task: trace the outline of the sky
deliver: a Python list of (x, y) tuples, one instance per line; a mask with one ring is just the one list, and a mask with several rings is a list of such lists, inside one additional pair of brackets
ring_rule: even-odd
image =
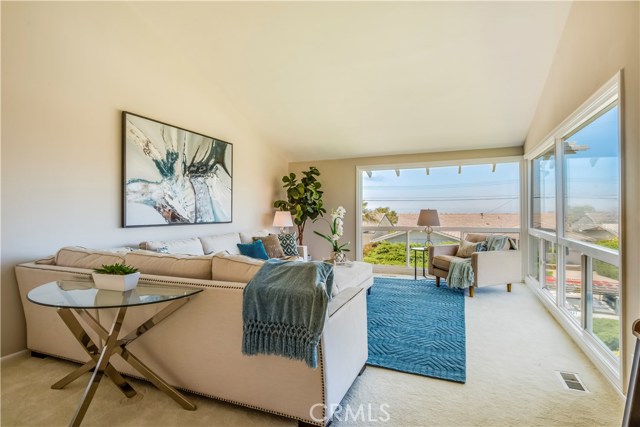
[[(362, 177), (363, 200), (368, 203), (368, 208), (389, 207), (399, 213), (417, 213), (421, 209), (435, 209), (443, 213), (519, 213), (519, 162), (509, 163), (498, 163), (493, 173), (491, 164), (463, 166), (460, 175), (457, 166), (431, 167), (427, 176), (425, 168), (400, 169), (400, 177), (392, 170), (373, 170), (371, 179), (364, 171)], [(567, 199), (570, 206), (591, 205), (599, 211), (617, 211), (619, 192), (618, 106), (609, 110), (577, 132), (567, 136), (566, 141), (581, 148), (573, 154), (565, 156), (566, 187)], [(555, 169), (547, 163), (543, 171), (542, 186), (553, 189)], [(543, 211), (555, 211), (554, 195), (550, 192)]]
[(493, 173), (491, 164), (463, 166), (459, 175), (457, 166), (437, 167), (430, 168), (430, 174), (426, 175), (426, 168), (412, 169), (402, 169), (398, 178), (394, 170), (372, 171), (371, 179), (363, 171), (363, 199), (368, 202), (368, 209), (387, 206), (399, 213), (416, 213), (423, 209), (435, 209), (444, 213), (469, 213), (473, 212), (494, 213), (517, 213), (519, 209), (519, 163), (499, 163)]

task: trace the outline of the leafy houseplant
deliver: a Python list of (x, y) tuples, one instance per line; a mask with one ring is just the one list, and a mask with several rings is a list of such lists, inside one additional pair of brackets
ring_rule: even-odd
[(314, 233), (326, 240), (332, 245), (332, 252), (333, 250), (332, 259), (336, 262), (340, 263), (346, 261), (346, 255), (343, 253), (351, 250), (346, 247), (351, 243), (349, 242), (340, 244), (339, 240), (342, 236), (344, 232), (343, 227), (346, 210), (341, 206), (331, 213), (332, 218), (331, 222), (324, 220), (329, 224), (330, 234), (323, 234), (314, 230)]
[(288, 210), (291, 214), (294, 222), (298, 230), (298, 244), (302, 245), (305, 226), (307, 219), (315, 220), (323, 215), (326, 211), (323, 206), (321, 184), (316, 178), (321, 174), (316, 167), (311, 166), (308, 171), (301, 172), (303, 176), (298, 183), (296, 173), (291, 173), (282, 177), (283, 186), (287, 191), (287, 200), (278, 200), (274, 202), (274, 207), (284, 211)]
[(120, 263), (114, 263), (116, 264), (102, 265), (102, 268), (94, 269), (92, 276), (97, 289), (101, 289), (119, 291), (123, 292), (136, 288), (140, 275), (140, 274), (136, 268)]

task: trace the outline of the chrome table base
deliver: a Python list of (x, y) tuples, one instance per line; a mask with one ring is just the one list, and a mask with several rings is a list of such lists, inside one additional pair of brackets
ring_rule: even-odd
[[(71, 426), (79, 426), (87, 410), (104, 374), (111, 380), (126, 397), (130, 398), (136, 395), (135, 390), (110, 363), (110, 359), (113, 354), (119, 355), (148, 380), (187, 410), (195, 410), (197, 406), (187, 400), (184, 396), (155, 373), (126, 348), (131, 343), (167, 317), (187, 302), (190, 298), (184, 298), (173, 302), (165, 307), (155, 315), (146, 321), (125, 337), (117, 339), (128, 307), (120, 307), (109, 331), (102, 326), (90, 313), (83, 309), (59, 308), (58, 314), (83, 348), (92, 359), (51, 386), (55, 389), (61, 389), (92, 369), (94, 370), (77, 409), (70, 423)], [(73, 311), (89, 325), (106, 344), (100, 349), (93, 341), (77, 319)]]

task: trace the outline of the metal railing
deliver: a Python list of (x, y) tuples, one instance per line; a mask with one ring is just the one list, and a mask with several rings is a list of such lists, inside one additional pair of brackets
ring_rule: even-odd
[[(361, 229), (362, 234), (369, 232), (387, 232), (388, 234), (374, 238), (369, 243), (378, 243), (405, 234), (405, 267), (412, 267), (411, 262), (411, 232), (424, 234), (424, 227), (412, 226), (389, 226), (385, 227), (375, 226), (362, 226)], [(520, 235), (521, 231), (519, 227), (512, 228), (496, 227), (446, 227), (433, 227), (433, 234), (444, 234), (452, 240), (459, 241), (465, 238), (466, 235), (471, 233), (494, 234), (516, 234)], [(360, 250), (362, 257), (365, 244), (362, 242)]]

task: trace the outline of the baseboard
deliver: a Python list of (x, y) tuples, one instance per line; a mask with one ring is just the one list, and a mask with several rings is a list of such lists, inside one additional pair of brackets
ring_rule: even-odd
[(25, 349), (24, 350), (18, 351), (18, 352), (7, 355), (0, 358), (0, 362), (3, 363), (19, 357), (23, 355), (28, 354), (29, 350)]

